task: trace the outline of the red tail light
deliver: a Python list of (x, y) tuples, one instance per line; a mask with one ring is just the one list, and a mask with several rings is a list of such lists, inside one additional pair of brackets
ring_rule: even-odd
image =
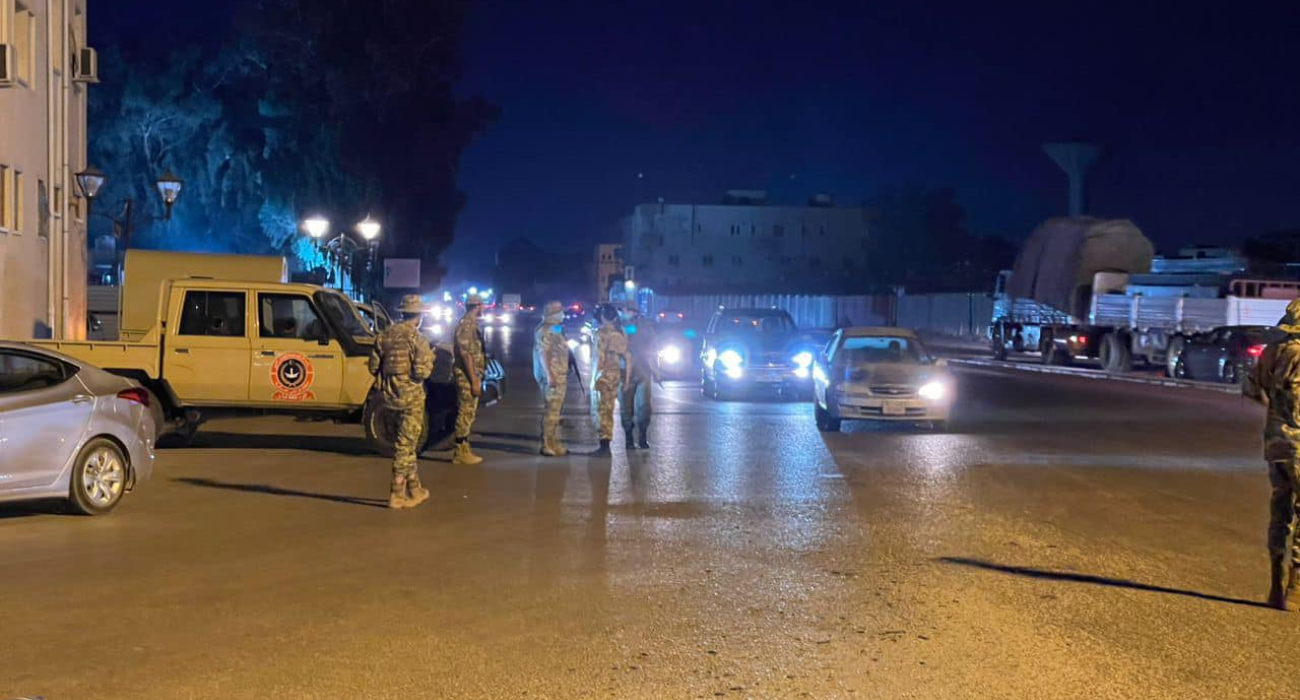
[(1247, 354), (1251, 357), (1260, 357), (1263, 353), (1266, 346), (1264, 345), (1256, 345), (1250, 346), (1247, 350)]
[(118, 398), (138, 403), (146, 407), (150, 406), (150, 401), (149, 392), (143, 388), (132, 388), (120, 391), (117, 395)]

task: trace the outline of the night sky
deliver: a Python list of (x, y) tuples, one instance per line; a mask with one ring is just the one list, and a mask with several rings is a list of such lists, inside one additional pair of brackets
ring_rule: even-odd
[[(1093, 212), (1133, 218), (1163, 249), (1192, 242), (1231, 242), (1271, 230), (1298, 226), (1300, 80), (1300, 3), (1211, 5), (1066, 3), (874, 2), (628, 2), (488, 0), (479, 4), (465, 37), (463, 93), (481, 95), (503, 107), (502, 118), (465, 154), (461, 184), (469, 198), (449, 260), (454, 276), (484, 271), (499, 244), (521, 235), (565, 250), (612, 237), (616, 220), (640, 200), (715, 202), (728, 187), (767, 188), (778, 201), (801, 202), (810, 192), (832, 192), (840, 203), (858, 203), (883, 186), (918, 183), (956, 187), (974, 231), (1022, 237), (1039, 219), (1065, 210), (1066, 179), (1040, 151), (1042, 141), (1093, 138), (1105, 144), (1105, 159), (1093, 173)], [(131, 35), (133, 23), (172, 27), (171, 37), (199, 36), (230, 2), (189, 3), (183, 20), (145, 0), (112, 0), (120, 14), (92, 8), (93, 31), (101, 45)]]

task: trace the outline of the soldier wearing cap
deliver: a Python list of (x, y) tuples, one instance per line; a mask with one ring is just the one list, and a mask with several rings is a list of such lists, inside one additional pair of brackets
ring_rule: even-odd
[(430, 493), (422, 487), (417, 472), (417, 453), (424, 430), (425, 402), (426, 397), (425, 382), (432, 374), (435, 358), (429, 343), (418, 331), (425, 312), (419, 295), (407, 295), (399, 308), (404, 318), (383, 331), (377, 338), (368, 363), (370, 372), (376, 376), (376, 390), (384, 408), (391, 412), (395, 423), (395, 434), (391, 489), (388, 506), (395, 509), (414, 507), (428, 499)]
[(453, 373), (458, 390), (458, 411), (455, 428), (455, 448), (452, 463), (462, 465), (475, 465), (483, 462), (482, 458), (472, 453), (469, 440), (481, 393), (486, 359), (478, 321), (482, 311), (482, 298), (476, 294), (471, 294), (465, 300), (465, 312), (454, 330), (454, 358)]
[(591, 376), (592, 383), (591, 400), (594, 420), (597, 428), (600, 446), (593, 456), (606, 457), (611, 456), (610, 445), (613, 437), (615, 402), (622, 386), (626, 385), (631, 364), (631, 356), (628, 350), (628, 340), (624, 330), (619, 324), (619, 312), (613, 305), (603, 305), (596, 310), (601, 324), (595, 335), (594, 342)]
[(1267, 411), (1263, 434), (1265, 459), (1268, 463), (1272, 491), (1267, 539), (1271, 563), (1271, 583), (1267, 602), (1272, 607), (1293, 612), (1300, 609), (1300, 544), (1294, 538), (1297, 522), (1296, 498), (1300, 491), (1300, 298), (1290, 303), (1278, 325), (1278, 330), (1285, 335), (1267, 346), (1243, 384), (1243, 393), (1264, 405)]
[(542, 394), (544, 409), (542, 424), (542, 437), (541, 454), (547, 456), (563, 456), (569, 453), (561, 439), (559, 429), (563, 404), (566, 395), (570, 353), (563, 334), (563, 305), (558, 301), (551, 301), (544, 306), (543, 317), (535, 332), (533, 360), (534, 375)]

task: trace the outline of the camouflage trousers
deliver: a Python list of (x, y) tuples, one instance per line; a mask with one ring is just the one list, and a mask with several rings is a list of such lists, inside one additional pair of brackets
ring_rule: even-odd
[(460, 441), (469, 438), (479, 405), (478, 398), (473, 395), (471, 380), (463, 370), (458, 367), (453, 371), (458, 391), (458, 411), (455, 426), (455, 438)]
[(632, 382), (621, 389), (620, 398), (622, 423), (626, 434), (631, 435), (634, 428), (644, 433), (648, 429), (652, 415), (653, 383), (647, 380), (638, 380), (634, 378)]
[(591, 396), (594, 418), (600, 440), (612, 440), (614, 432), (614, 416), (615, 402), (618, 394), (622, 376), (616, 372), (603, 372), (597, 377)]
[(542, 420), (542, 436), (544, 444), (548, 441), (557, 445), (560, 441), (560, 432), (561, 414), (567, 390), (567, 381), (561, 381), (554, 384), (543, 384), (542, 390), (544, 410)]
[(1271, 556), (1288, 562), (1293, 566), (1300, 566), (1300, 548), (1295, 541), (1297, 514), (1297, 494), (1300, 494), (1300, 456), (1283, 461), (1270, 461), (1269, 470), (1272, 493), (1270, 504), (1270, 521), (1268, 529), (1268, 548)]
[(417, 452), (424, 427), (424, 412), (420, 409), (392, 409), (391, 415), (395, 435), (393, 465), (392, 470), (394, 477), (404, 477), (415, 476), (417, 469)]

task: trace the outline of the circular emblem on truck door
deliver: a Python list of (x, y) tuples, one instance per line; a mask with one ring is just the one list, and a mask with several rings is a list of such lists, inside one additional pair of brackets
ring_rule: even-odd
[(270, 369), (271, 382), (276, 391), (272, 398), (278, 401), (297, 401), (310, 400), (315, 397), (310, 390), (313, 379), (313, 369), (309, 360), (301, 353), (285, 353), (277, 356)]

